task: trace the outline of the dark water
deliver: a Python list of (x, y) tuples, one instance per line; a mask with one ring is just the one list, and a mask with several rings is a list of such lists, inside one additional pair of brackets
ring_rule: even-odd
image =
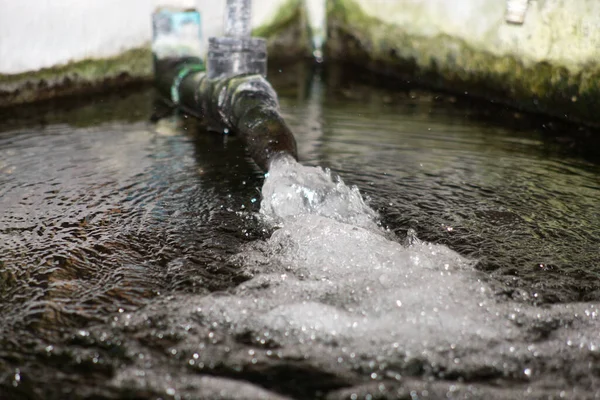
[[(308, 361), (302, 348), (284, 348), (207, 322), (193, 309), (197, 299), (220, 295), (251, 277), (229, 259), (245, 244), (268, 238), (270, 231), (253, 216), (259, 207), (262, 177), (236, 138), (206, 132), (197, 123), (182, 116), (167, 116), (153, 123), (155, 93), (146, 91), (0, 112), (0, 300), (0, 399), (143, 398), (387, 398), (501, 398), (518, 396), (582, 398), (600, 396), (600, 356), (596, 348), (562, 354), (538, 362), (539, 377), (533, 382), (495, 368), (459, 369), (443, 376), (427, 367), (429, 359), (397, 367), (405, 378), (373, 381), (368, 360), (343, 367), (326, 357)], [(600, 302), (600, 153), (588, 131), (519, 114), (513, 111), (404, 87), (389, 89), (356, 83), (334, 70), (316, 79), (305, 68), (297, 67), (271, 73), (286, 118), (295, 133), (303, 163), (331, 167), (349, 183), (356, 184), (382, 217), (382, 223), (403, 240), (411, 228), (420, 239), (444, 245), (477, 261), (476, 267), (495, 290), (498, 301), (514, 301), (544, 309), (550, 306)], [(578, 329), (579, 321), (557, 315), (531, 330), (530, 343), (539, 343), (564, 327)], [(504, 370), (522, 370), (530, 360), (524, 355)]]

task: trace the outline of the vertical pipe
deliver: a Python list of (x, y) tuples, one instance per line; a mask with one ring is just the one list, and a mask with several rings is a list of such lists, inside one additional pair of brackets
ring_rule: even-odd
[(507, 23), (521, 25), (524, 23), (525, 17), (527, 11), (529, 0), (507, 0), (506, 9), (506, 14), (505, 19)]
[(227, 0), (227, 4), (225, 12), (225, 23), (224, 21), (225, 36), (239, 38), (248, 38), (251, 34), (251, 0)]

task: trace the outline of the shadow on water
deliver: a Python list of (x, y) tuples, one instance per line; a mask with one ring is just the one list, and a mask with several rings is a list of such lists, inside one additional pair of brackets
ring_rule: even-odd
[[(211, 325), (196, 308), (202, 298), (219, 295), (252, 277), (229, 260), (245, 244), (265, 238), (270, 233), (256, 220), (262, 177), (236, 138), (208, 133), (192, 119), (171, 114), (155, 123), (148, 122), (157, 111), (154, 91), (148, 90), (25, 107), (0, 113), (0, 290), (0, 398), (219, 398), (234, 398), (239, 390), (251, 398), (314, 397), (353, 398), (342, 389), (371, 382), (367, 366), (340, 366), (336, 360), (305, 360), (302, 348), (286, 349), (247, 333), (228, 334), (228, 327)], [(476, 260), (501, 297), (536, 304), (600, 299), (600, 156), (596, 132), (445, 94), (432, 94), (406, 84), (392, 86), (373, 81), (368, 74), (331, 67), (318, 76), (308, 66), (296, 65), (271, 69), (269, 77), (280, 95), (283, 112), (298, 140), (301, 160), (306, 164), (330, 166), (349, 183), (356, 184), (382, 216), (383, 224), (403, 239), (412, 228), (420, 239), (442, 244)], [(488, 370), (462, 371), (427, 384), (427, 361), (403, 365), (404, 386), (446, 395), (448, 380), (457, 389), (465, 382), (484, 382), (483, 398), (494, 393), (495, 386), (520, 387), (524, 381)], [(568, 358), (556, 368), (570, 367)]]

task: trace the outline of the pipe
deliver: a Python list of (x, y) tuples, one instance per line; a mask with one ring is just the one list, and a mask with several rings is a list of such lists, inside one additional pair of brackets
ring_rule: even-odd
[(199, 59), (194, 57), (171, 59), (155, 60), (155, 76), (157, 89), (176, 106), (190, 114), (208, 121), (211, 128), (224, 132), (238, 134), (245, 144), (254, 162), (264, 171), (268, 171), (273, 160), (286, 155), (297, 160), (297, 148), (295, 139), (291, 131), (280, 114), (277, 94), (265, 78), (259, 74), (244, 74), (231, 77), (225, 76), (211, 80), (205, 72)]
[(200, 14), (195, 10), (159, 10), (153, 16), (153, 49), (156, 87), (176, 106), (188, 113), (209, 122), (209, 128), (239, 134), (256, 164), (265, 171), (269, 170), (272, 160), (284, 156), (297, 159), (297, 147), (292, 133), (280, 114), (277, 95), (266, 78), (266, 39), (250, 37), (251, 0), (228, 0), (225, 18), (226, 37), (210, 37), (206, 72), (198, 51), (200, 47)]

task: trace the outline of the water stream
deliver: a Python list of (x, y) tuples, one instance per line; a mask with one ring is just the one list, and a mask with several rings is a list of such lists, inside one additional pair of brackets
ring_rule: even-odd
[(333, 68), (316, 77), (300, 66), (272, 71), (270, 77), (280, 95), (283, 111), (297, 137), (302, 163), (280, 159), (266, 177), (249, 161), (236, 137), (209, 134), (193, 120), (180, 115), (159, 115), (152, 90), (122, 95), (3, 111), (0, 145), (0, 398), (200, 399), (213, 398), (317, 398), (340, 399), (393, 398), (597, 398), (600, 394), (600, 206), (600, 159), (583, 130), (464, 99), (403, 87), (392, 90), (356, 83)]

